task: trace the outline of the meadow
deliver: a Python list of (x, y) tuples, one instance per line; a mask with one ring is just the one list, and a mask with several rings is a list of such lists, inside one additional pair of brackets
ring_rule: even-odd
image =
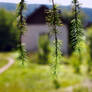
[[(0, 59), (0, 63), (3, 67), (4, 65), (4, 63), (7, 64), (7, 56), (9, 59), (9, 57), (13, 59), (14, 59), (15, 63), (7, 70), (1, 74), (0, 75), (0, 92), (67, 92), (64, 90), (68, 90), (68, 92), (69, 92), (69, 89), (68, 88), (72, 86), (72, 90), (74, 90), (74, 92), (92, 92), (92, 91), (88, 91), (88, 88), (82, 87), (81, 83), (86, 79), (89, 78), (86, 74), (82, 73), (84, 74), (76, 74), (74, 71), (73, 67), (69, 65), (65, 65), (65, 64), (60, 65), (59, 71), (58, 75), (57, 80), (59, 84), (59, 86), (58, 88), (58, 84), (55, 83), (53, 77), (52, 72), (51, 74), (51, 69), (49, 65), (40, 65), (36, 63), (31, 63), (30, 61), (26, 61), (23, 66), (22, 63), (22, 62), (17, 59), (18, 55), (19, 55), (18, 52), (9, 52), (11, 53), (6, 54), (8, 53), (0, 53), (0, 57), (2, 57), (5, 62), (4, 62), (1, 60)], [(75, 88), (76, 85), (78, 85), (79, 86)], [(2, 61), (3, 62), (3, 66), (2, 63)], [(81, 88), (80, 86), (81, 84)], [(80, 90), (82, 91), (79, 91)]]

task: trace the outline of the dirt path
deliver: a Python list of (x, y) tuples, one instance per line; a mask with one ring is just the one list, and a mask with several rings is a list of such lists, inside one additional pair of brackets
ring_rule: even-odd
[(8, 62), (9, 60), (8, 65), (7, 63), (4, 67), (0, 68), (0, 74), (7, 70), (14, 62), (14, 61), (12, 58), (8, 58)]

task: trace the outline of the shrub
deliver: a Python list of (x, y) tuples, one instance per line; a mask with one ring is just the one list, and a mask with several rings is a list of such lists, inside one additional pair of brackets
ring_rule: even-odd
[(50, 49), (49, 46), (49, 38), (47, 34), (44, 34), (40, 35), (39, 41), (39, 45), (38, 58), (39, 58), (38, 61), (39, 64), (48, 64), (49, 62)]
[(17, 29), (16, 22), (16, 15), (15, 17), (14, 13), (11, 13), (3, 9), (0, 9), (0, 51), (9, 51), (17, 48), (18, 42), (18, 37), (19, 39), (18, 35), (19, 33)]
[(87, 29), (88, 30), (87, 33), (87, 41), (89, 48), (90, 60), (89, 58), (88, 65), (88, 71), (89, 73), (92, 69), (92, 26)]

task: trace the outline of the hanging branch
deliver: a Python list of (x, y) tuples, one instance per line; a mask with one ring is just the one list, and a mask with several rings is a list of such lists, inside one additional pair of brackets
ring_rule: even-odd
[(25, 57), (25, 53), (22, 43), (22, 38), (24, 31), (25, 27), (25, 23), (23, 14), (25, 7), (25, 5), (24, 0), (21, 0), (17, 8), (17, 12), (18, 24), (17, 25), (19, 30), (20, 30), (19, 34), (20, 32), (19, 42), (20, 56), (19, 58), (22, 60), (22, 64), (24, 64)]
[(74, 0), (72, 1), (73, 5), (73, 10), (74, 18), (71, 22), (70, 35), (70, 40), (71, 46), (73, 51), (77, 49), (76, 48), (77, 44), (81, 41), (81, 36), (83, 35), (83, 31), (81, 22), (79, 17), (80, 15), (80, 9), (79, 5), (80, 5), (78, 1), (76, 0)]
[[(80, 49), (82, 49), (80, 48), (80, 43), (82, 41), (82, 37), (83, 37), (83, 28), (82, 28), (82, 25), (79, 16), (80, 15), (80, 4), (79, 4), (78, 0), (74, 0), (72, 2), (73, 3), (73, 14), (74, 14), (74, 19), (71, 21), (71, 27), (70, 27), (70, 47), (71, 47), (71, 49), (72, 49), (73, 53), (74, 51), (78, 51), (78, 54), (79, 54), (79, 61), (81, 61), (83, 59), (81, 58), (81, 52)], [(79, 71), (79, 68), (78, 71)], [(81, 63), (81, 62), (80, 62)]]
[(47, 12), (48, 14), (47, 19), (46, 17), (49, 27), (50, 25), (50, 27), (52, 31), (49, 32), (52, 32), (54, 34), (55, 44), (54, 42), (55, 48), (55, 61), (53, 65), (53, 69), (54, 67), (53, 71), (54, 69), (53, 73), (56, 77), (57, 76), (57, 72), (58, 58), (58, 53), (59, 55), (58, 51), (60, 50), (59, 47), (57, 34), (58, 32), (58, 28), (56, 27), (61, 26), (61, 21), (60, 16), (61, 18), (60, 12), (61, 14), (60, 9), (57, 9), (56, 4), (55, 6), (54, 0), (52, 0), (52, 7), (53, 5), (52, 9), (51, 9)]
[(58, 27), (62, 25), (61, 22), (61, 10), (57, 8), (54, 2), (54, 0), (52, 0), (52, 9), (50, 9), (47, 13), (48, 16), (46, 17), (47, 21), (48, 24), (51, 29), (49, 30), (51, 30), (50, 33), (54, 34), (54, 48), (55, 46), (54, 53), (53, 52), (54, 56), (52, 54), (54, 62), (52, 64), (52, 70), (54, 77), (53, 75), (54, 79), (53, 81), (56, 89), (60, 87), (60, 85), (57, 80), (57, 70), (59, 63), (59, 58), (61, 58), (61, 46), (60, 48), (61, 44), (60, 41), (59, 41), (57, 36), (58, 32), (59, 32)]
[(56, 25), (57, 27), (56, 22), (56, 8), (54, 2), (54, 0), (52, 0), (53, 8), (53, 26), (52, 24), (53, 28), (53, 29), (55, 37), (55, 53), (56, 57), (55, 62), (56, 62), (55, 67), (55, 71), (54, 73), (56, 76), (57, 72), (56, 74), (57, 63), (57, 59), (58, 55), (57, 46), (58, 42), (56, 41), (58, 40), (57, 37), (57, 30)]

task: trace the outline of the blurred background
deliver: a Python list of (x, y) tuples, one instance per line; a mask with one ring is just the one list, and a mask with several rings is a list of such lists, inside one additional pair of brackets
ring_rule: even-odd
[(92, 10), (91, 5), (89, 8), (88, 5), (90, 3), (85, 4), (88, 6), (84, 6), (80, 8), (80, 18), (82, 22), (83, 31), (84, 35), (82, 40), (79, 45), (81, 52), (79, 56), (78, 51), (74, 52), (72, 50), (70, 47), (71, 43), (70, 42), (70, 32), (69, 32), (71, 20), (73, 19), (72, 6), (70, 5), (60, 5), (59, 7), (61, 10), (61, 20), (63, 25), (58, 28), (59, 32), (58, 34), (58, 38), (60, 42), (59, 47), (60, 48), (58, 60), (59, 61), (59, 65), (57, 70), (58, 72), (57, 80), (54, 80), (53, 70), (54, 64), (53, 66), (53, 61), (55, 61), (55, 57), (53, 54), (55, 47), (50, 43), (53, 43), (54, 39), (54, 35), (50, 36), (49, 33), (50, 29), (47, 24), (46, 21), (46, 15), (47, 17), (46, 11), (52, 8), (53, 7), (49, 4), (38, 4), (33, 3), (29, 4), (29, 2), (26, 6), (26, 8), (23, 14), (25, 18), (26, 28), (25, 26), (25, 31), (21, 39), (24, 47), (27, 53), (26, 54), (27, 58), (25, 60), (24, 65), (23, 65), (21, 60), (18, 58), (20, 53), (19, 50), (19, 41), (20, 31), (17, 26), (16, 8), (17, 6), (16, 2), (12, 2), (7, 0), (7, 2), (0, 1), (0, 92), (92, 92), (92, 17), (91, 19), (92, 14)]

